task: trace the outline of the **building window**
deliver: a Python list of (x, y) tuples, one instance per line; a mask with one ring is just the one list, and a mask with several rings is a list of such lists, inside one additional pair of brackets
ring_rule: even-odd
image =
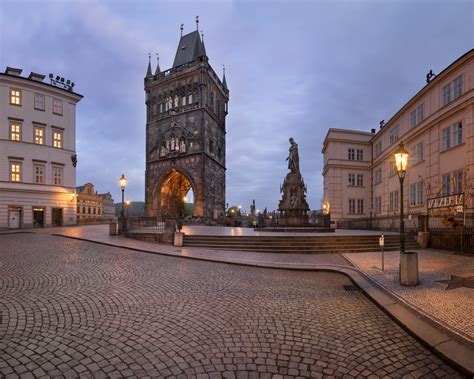
[(62, 148), (62, 140), (63, 135), (62, 131), (54, 130), (53, 133), (53, 146), (56, 148)]
[(463, 94), (463, 77), (464, 76), (460, 75), (453, 81), (454, 89), (454, 100)]
[(410, 122), (411, 128), (414, 128), (424, 120), (424, 103), (422, 104), (420, 104), (415, 110), (410, 113)]
[(354, 204), (356, 204), (356, 200), (354, 199), (349, 199), (349, 214), (355, 214), (356, 205)]
[(35, 93), (34, 96), (34, 107), (36, 110), (40, 110), (44, 111), (45, 109), (45, 97), (43, 94)]
[(389, 193), (389, 210), (397, 210), (399, 207), (399, 191), (397, 190)]
[(458, 122), (453, 125), (453, 146), (455, 146), (463, 143), (463, 133), (462, 126), (462, 122)]
[(390, 140), (390, 144), (392, 144), (399, 140), (399, 125), (396, 125), (391, 129), (389, 134)]
[(363, 214), (364, 212), (364, 200), (362, 199), (357, 199), (357, 205), (356, 212), (359, 214)]
[(355, 160), (355, 149), (349, 148), (348, 151), (348, 160)]
[(381, 183), (382, 181), (382, 168), (380, 167), (375, 170), (375, 183), (376, 185)]
[(451, 194), (455, 194), (462, 193), (463, 189), (463, 171), (459, 170), (454, 172), (442, 175), (442, 192), (443, 196), (447, 196)]
[(442, 102), (443, 106), (446, 105), (457, 98), (463, 94), (463, 75), (460, 75), (451, 82), (450, 82), (442, 88)]
[(43, 145), (44, 143), (44, 137), (45, 131), (43, 127), (39, 127), (35, 126), (34, 129), (34, 138), (35, 144), (38, 144)]
[(451, 146), (451, 128), (449, 127), (442, 129), (442, 149), (445, 150), (450, 148)]
[(382, 152), (382, 141), (379, 141), (378, 143), (374, 145), (374, 157), (378, 157)]
[(349, 213), (352, 214), (363, 214), (364, 210), (364, 200), (362, 199), (349, 199)]
[(21, 141), (21, 123), (15, 122), (11, 122), (10, 125), (10, 140), (15, 141)]
[(62, 185), (63, 181), (63, 168), (59, 167), (53, 167), (53, 184), (56, 185)]
[(415, 164), (424, 160), (424, 148), (423, 143), (419, 143), (412, 148), (411, 151), (412, 164)]
[(410, 205), (420, 205), (424, 203), (424, 183), (421, 181), (410, 185)]
[(45, 167), (41, 165), (34, 165), (34, 182), (37, 184), (44, 184), (44, 177)]
[(448, 104), (451, 100), (451, 82), (450, 82), (442, 88), (442, 92), (443, 104), (444, 105)]
[(188, 104), (192, 104), (193, 100), (193, 96), (191, 93), (188, 97)]
[(392, 177), (396, 175), (397, 175), (397, 169), (395, 163), (396, 162), (391, 161), (387, 162), (389, 163), (389, 176)]
[(363, 159), (363, 150), (361, 149), (357, 149), (357, 153), (356, 158), (358, 161), (362, 161)]
[(19, 89), (10, 88), (10, 104), (13, 105), (21, 106), (21, 90)]
[(357, 175), (356, 179), (357, 177), (356, 185), (359, 186), (363, 186), (363, 174), (357, 174)]
[(10, 162), (10, 178), (12, 182), (20, 182), (21, 180), (21, 163), (19, 162)]
[(374, 210), (376, 213), (380, 213), (382, 209), (382, 205), (381, 207), (382, 201), (382, 197), (380, 196), (378, 196), (374, 198)]
[(53, 99), (53, 113), (58, 115), (62, 115), (63, 113), (63, 101), (58, 99)]
[(349, 173), (348, 176), (348, 185), (351, 186), (355, 186), (355, 174)]

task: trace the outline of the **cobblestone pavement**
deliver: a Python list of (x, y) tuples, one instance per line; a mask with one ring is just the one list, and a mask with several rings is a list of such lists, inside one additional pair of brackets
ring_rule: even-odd
[(342, 274), (323, 272), (299, 272), (238, 266), (141, 253), (43, 234), (37, 235), (0, 235), (0, 376), (29, 378), (50, 376), (85, 377), (249, 377), (346, 377), (461, 377), (458, 373), (423, 347), (357, 291), (347, 291), (342, 287), (352, 283)]
[(446, 290), (447, 285), (437, 281), (450, 279), (451, 275), (458, 275), (464, 277), (474, 276), (474, 257), (458, 255), (452, 252), (431, 250), (418, 250), (420, 285), (413, 287), (407, 287), (399, 284), (399, 252), (385, 252), (385, 271), (381, 271), (381, 253), (344, 254), (346, 258), (350, 260), (364, 272), (383, 286), (426, 315), (468, 342), (474, 347), (474, 289), (462, 287), (451, 290)]
[[(311, 268), (318, 265), (353, 266), (339, 254), (293, 254), (271, 253), (210, 249), (194, 247), (177, 247), (170, 245), (156, 243), (137, 240), (120, 236), (110, 236), (108, 232), (108, 225), (92, 225), (88, 226), (36, 229), (36, 233), (50, 234), (54, 233), (66, 236), (113, 245), (178, 256), (221, 261), (222, 262), (235, 262), (267, 265), (271, 265), (301, 267)], [(220, 227), (209, 227), (215, 229)]]

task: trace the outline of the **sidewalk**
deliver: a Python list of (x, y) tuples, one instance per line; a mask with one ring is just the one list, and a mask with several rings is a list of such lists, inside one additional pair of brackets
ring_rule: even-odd
[(471, 375), (474, 373), (474, 289), (463, 287), (446, 290), (447, 285), (436, 281), (450, 279), (452, 275), (467, 277), (474, 277), (474, 257), (455, 255), (451, 253), (431, 250), (419, 250), (420, 285), (413, 287), (403, 287), (398, 284), (398, 252), (385, 252), (385, 272), (380, 269), (380, 253), (334, 254), (289, 254), (246, 252), (170, 246), (135, 240), (119, 236), (108, 236), (108, 225), (45, 229), (38, 233), (46, 233), (145, 252), (194, 259), (272, 268), (307, 270), (328, 270), (346, 274), (376, 303), (396, 321), (414, 334), (438, 353)]

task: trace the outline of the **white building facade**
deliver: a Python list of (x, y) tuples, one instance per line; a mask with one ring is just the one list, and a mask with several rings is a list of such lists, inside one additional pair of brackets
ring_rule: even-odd
[(32, 73), (27, 77), (21, 75), (22, 70), (8, 67), (4, 73), (0, 73), (0, 229), (12, 229), (69, 225), (76, 225), (76, 198), (75, 194), (76, 178), (76, 105), (83, 97), (73, 91), (73, 84), (58, 77), (54, 79), (50, 77), (51, 84), (44, 82), (44, 75)]

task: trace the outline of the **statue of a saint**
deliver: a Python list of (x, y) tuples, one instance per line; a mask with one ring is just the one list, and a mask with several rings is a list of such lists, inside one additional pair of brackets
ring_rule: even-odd
[(288, 169), (293, 173), (298, 173), (300, 172), (299, 165), (299, 161), (298, 146), (295, 141), (291, 138), (290, 137), (289, 142), (290, 142), (289, 155), (287, 159), (285, 160), (288, 160)]

